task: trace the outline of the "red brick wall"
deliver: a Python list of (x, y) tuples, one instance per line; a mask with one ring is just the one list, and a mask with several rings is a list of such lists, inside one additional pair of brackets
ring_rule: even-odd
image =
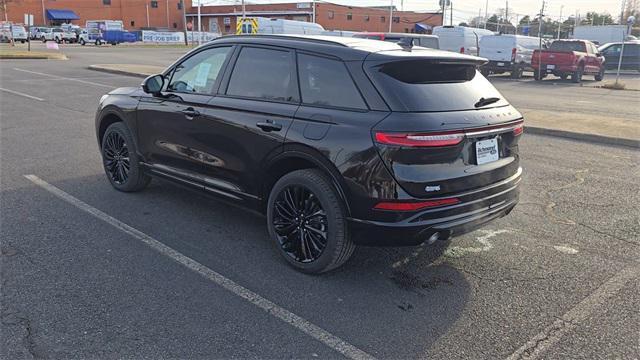
[[(122, 20), (126, 29), (137, 29), (147, 26), (146, 4), (151, 4), (151, 0), (111, 0), (111, 5), (104, 5), (102, 0), (8, 0), (7, 5), (8, 20), (17, 23), (23, 23), (25, 13), (34, 14), (35, 25), (44, 25), (42, 3), (45, 9), (66, 9), (74, 11), (80, 18), (71, 22), (84, 27), (86, 20)], [(168, 0), (169, 20), (167, 24), (167, 0), (157, 0), (158, 8), (153, 8), (149, 5), (149, 26), (174, 29), (173, 25), (175, 22), (177, 31), (183, 29), (182, 18), (182, 11), (178, 9), (179, 0)], [(186, 0), (186, 9), (191, 8), (191, 0)], [(4, 13), (1, 13), (0, 18), (4, 21)]]
[[(351, 7), (328, 3), (316, 3), (316, 21), (327, 30), (339, 30), (385, 32), (389, 31), (389, 10), (379, 9), (360, 7)], [(433, 26), (441, 25), (442, 19), (442, 14), (394, 11), (393, 17), (397, 17), (399, 22), (394, 22), (392, 26), (392, 32), (411, 32), (417, 22)], [(276, 4), (246, 5), (246, 12), (261, 11), (306, 11), (311, 12), (312, 8), (297, 8), (296, 2)], [(203, 6), (200, 14), (209, 14), (240, 13), (242, 9), (240, 5), (222, 5), (218, 6)], [(225, 34), (225, 28), (223, 22), (223, 17), (230, 17), (229, 29), (231, 33), (235, 32), (236, 16), (218, 16), (217, 20), (219, 29)], [(294, 15), (276, 15), (270, 16), (260, 15), (265, 17), (293, 19)], [(208, 17), (203, 17), (203, 30), (209, 30), (208, 26), (209, 22)], [(197, 14), (197, 7), (193, 7), (187, 10), (187, 14)], [(197, 29), (197, 19), (189, 17), (186, 22), (192, 22)], [(351, 14), (351, 20), (348, 20), (347, 14)], [(306, 21), (311, 21), (310, 14)], [(334, 13), (331, 19), (330, 13)], [(370, 18), (366, 22), (366, 16)]]

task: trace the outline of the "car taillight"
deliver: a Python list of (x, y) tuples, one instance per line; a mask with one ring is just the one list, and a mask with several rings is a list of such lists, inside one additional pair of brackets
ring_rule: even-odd
[(425, 201), (413, 202), (381, 202), (375, 205), (374, 209), (380, 210), (401, 211), (414, 211), (421, 210), (426, 208), (430, 208), (456, 204), (461, 201), (457, 198), (444, 198), (446, 199), (441, 199)]
[(516, 59), (517, 52), (517, 48), (512, 48), (512, 61), (515, 61)]
[(460, 53), (464, 54), (465, 52), (465, 48), (463, 47), (460, 48)]
[(513, 129), (513, 134), (514, 136), (518, 136), (522, 134), (524, 130), (524, 125), (525, 124), (521, 123), (517, 125)]
[(411, 147), (436, 147), (456, 145), (460, 143), (464, 139), (465, 135), (463, 132), (452, 132), (440, 133), (418, 134), (397, 133), (375, 132), (375, 138), (376, 142), (389, 145), (397, 145)]

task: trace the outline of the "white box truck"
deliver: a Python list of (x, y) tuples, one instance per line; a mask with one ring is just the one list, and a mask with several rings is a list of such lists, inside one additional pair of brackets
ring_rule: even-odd
[[(627, 25), (606, 25), (604, 26), (578, 26), (574, 28), (574, 32), (572, 38), (576, 39), (592, 41), (598, 45), (614, 42), (621, 42), (627, 33)], [(626, 35), (626, 40), (636, 40), (636, 38), (630, 35)]]

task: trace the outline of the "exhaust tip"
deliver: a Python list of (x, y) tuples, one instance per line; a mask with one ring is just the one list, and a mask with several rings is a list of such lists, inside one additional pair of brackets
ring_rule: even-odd
[(435, 232), (426, 240), (427, 244), (430, 245), (434, 244), (440, 237), (440, 233), (439, 232)]

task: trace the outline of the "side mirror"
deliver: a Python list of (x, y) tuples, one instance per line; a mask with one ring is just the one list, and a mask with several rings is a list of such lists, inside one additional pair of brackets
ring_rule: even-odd
[(165, 79), (163, 75), (159, 74), (157, 75), (153, 75), (148, 77), (143, 81), (142, 86), (144, 92), (153, 95), (157, 95), (161, 93), (164, 86)]
[(596, 54), (597, 57), (602, 57), (603, 55), (603, 53), (599, 52), (597, 53)]

